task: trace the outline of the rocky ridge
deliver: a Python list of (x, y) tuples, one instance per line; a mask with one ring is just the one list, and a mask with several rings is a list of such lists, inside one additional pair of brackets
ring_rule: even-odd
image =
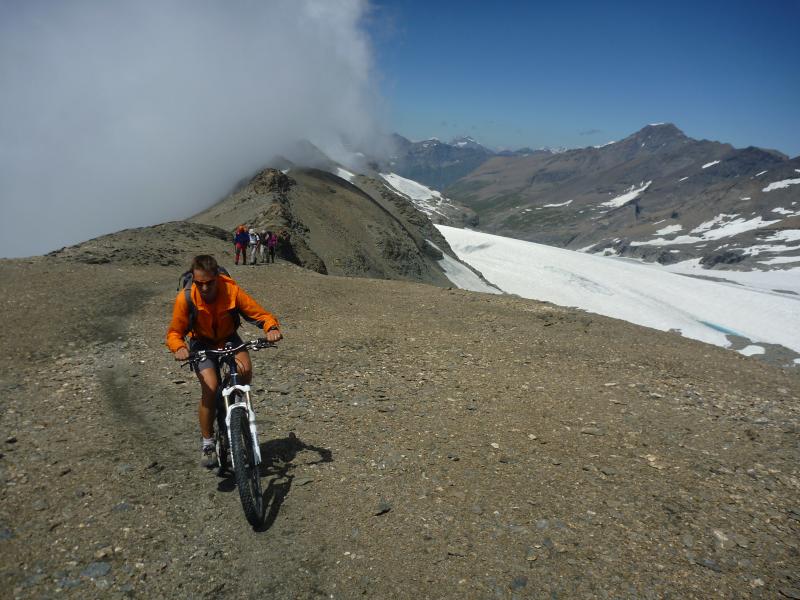
[(328, 172), (315, 169), (293, 167), (285, 173), (274, 169), (267, 169), (258, 174), (246, 185), (212, 207), (190, 219), (194, 223), (218, 226), (230, 231), (243, 222), (258, 230), (289, 231), (291, 242), (278, 247), (283, 259), (321, 273), (339, 275), (410, 280), (448, 286), (449, 282), (438, 262), (443, 256), (425, 240), (431, 240), (440, 248), (455, 258), (446, 241), (425, 217), (416, 210), (411, 202), (383, 186), (369, 185), (369, 178), (360, 178), (367, 184), (363, 188)]

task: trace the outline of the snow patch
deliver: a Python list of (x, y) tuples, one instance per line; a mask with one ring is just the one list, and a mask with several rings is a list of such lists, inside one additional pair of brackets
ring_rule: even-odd
[(782, 215), (791, 216), (799, 216), (800, 212), (797, 212), (793, 211), (780, 207), (775, 207), (777, 208), (773, 208), (771, 212), (774, 212)]
[(702, 169), (705, 169), (720, 163), (720, 160), (715, 160), (717, 161), (713, 161), (702, 166)]
[(749, 356), (765, 354), (765, 350), (762, 346), (754, 345), (749, 345), (742, 349), (738, 350), (739, 353), (745, 356)]
[(640, 188), (636, 188), (632, 184), (626, 193), (616, 197), (606, 202), (601, 203), (600, 206), (619, 207), (636, 198), (639, 194), (647, 189), (651, 185), (652, 181), (648, 181), (647, 183), (642, 182)]
[(800, 230), (796, 229), (789, 229), (776, 232), (771, 236), (764, 239), (767, 241), (784, 241), (789, 242), (800, 241)]
[(679, 236), (673, 239), (657, 238), (647, 241), (631, 241), (630, 246), (641, 246), (645, 245), (658, 246), (681, 244), (693, 244), (701, 242), (706, 242), (736, 235), (750, 230), (757, 229), (779, 222), (779, 220), (766, 221), (760, 216), (751, 219), (737, 218), (737, 214), (721, 214), (691, 230), (690, 234), (702, 233), (702, 236), (690, 235)]
[(340, 167), (337, 167), (336, 175), (343, 179), (347, 180), (348, 182), (352, 182), (355, 176), (355, 174)]
[(675, 225), (670, 225), (659, 230), (654, 233), (657, 235), (668, 235), (672, 233), (676, 233), (684, 228), (679, 224), (673, 224)]
[(744, 255), (749, 256), (757, 256), (763, 253), (768, 254), (773, 254), (791, 252), (800, 250), (800, 246), (791, 246), (775, 244), (765, 245), (758, 245), (742, 248)]
[(795, 179), (788, 179), (771, 183), (762, 190), (764, 192), (769, 192), (778, 189), (787, 188), (792, 185), (800, 184), (800, 178)]
[(702, 223), (691, 231), (691, 233), (699, 233), (708, 230), (712, 228), (716, 225), (732, 219), (738, 216), (738, 214), (728, 214), (722, 213), (708, 221)]
[(399, 193), (412, 201), (415, 206), (422, 212), (429, 216), (433, 214), (446, 215), (442, 210), (443, 205), (449, 205), (450, 201), (439, 192), (415, 181), (400, 176), (394, 173), (381, 173), (380, 175), (389, 185), (390, 189)]
[(559, 207), (566, 206), (572, 203), (573, 199), (572, 201), (571, 199), (567, 201), (562, 203), (548, 204), (543, 205), (542, 208), (551, 207)]

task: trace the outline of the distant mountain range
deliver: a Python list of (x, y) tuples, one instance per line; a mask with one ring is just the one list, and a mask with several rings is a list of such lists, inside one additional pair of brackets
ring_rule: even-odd
[(597, 147), (567, 150), (527, 149), (511, 152), (494, 152), (466, 137), (447, 144), (435, 139), (415, 143), (396, 135), (397, 151), (385, 168), (442, 191), (452, 202), (476, 211), (476, 227), (487, 232), (574, 249), (635, 257), (665, 263), (698, 258), (708, 267), (751, 268), (800, 266), (800, 157), (792, 159), (779, 152), (752, 147), (737, 149), (726, 143), (691, 139), (672, 124), (653, 124), (622, 140)]
[(381, 164), (382, 169), (391, 171), (439, 190), (443, 190), (468, 174), (493, 157), (520, 157), (535, 155), (550, 155), (564, 151), (564, 149), (541, 148), (536, 150), (527, 147), (516, 150), (505, 150), (495, 151), (484, 146), (469, 136), (456, 137), (451, 142), (447, 143), (435, 138), (414, 142), (398, 134), (392, 134), (390, 142), (394, 150), (387, 162)]

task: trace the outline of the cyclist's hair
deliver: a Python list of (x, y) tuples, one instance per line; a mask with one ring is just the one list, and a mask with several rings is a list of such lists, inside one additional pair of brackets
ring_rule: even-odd
[(193, 273), (196, 270), (201, 270), (215, 275), (219, 275), (219, 266), (215, 258), (210, 255), (198, 255), (193, 258), (190, 269)]

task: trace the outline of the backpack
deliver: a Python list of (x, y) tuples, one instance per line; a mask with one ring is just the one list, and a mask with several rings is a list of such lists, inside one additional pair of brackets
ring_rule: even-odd
[[(177, 291), (183, 289), (185, 298), (189, 312), (189, 331), (193, 331), (197, 313), (196, 307), (191, 298), (191, 288), (193, 281), (193, 272), (190, 270), (185, 272), (179, 277), (179, 281)], [(239, 328), (241, 324), (241, 316), (239, 310), (235, 308), (229, 311), (233, 318), (235, 329)], [(230, 275), (224, 267), (218, 266), (218, 273), (230, 277)]]

